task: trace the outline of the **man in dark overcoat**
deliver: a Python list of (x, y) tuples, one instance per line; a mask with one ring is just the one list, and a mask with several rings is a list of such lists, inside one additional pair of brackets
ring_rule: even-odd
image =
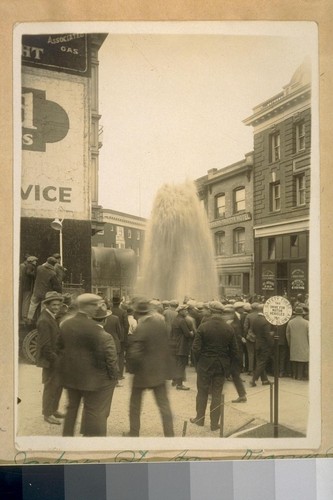
[(93, 319), (99, 309), (104, 303), (98, 295), (87, 293), (77, 296), (78, 311), (76, 315), (62, 322), (60, 329), (60, 335), (59, 342), (62, 354), (61, 373), (63, 385), (68, 391), (68, 403), (67, 412), (64, 423), (63, 436), (73, 436), (78, 411), (81, 399), (83, 399), (84, 425), (83, 431), (85, 436), (106, 436), (106, 423), (110, 408), (110, 404), (118, 373), (116, 350), (112, 336), (104, 331)]
[(168, 366), (170, 357), (169, 352), (167, 329), (164, 318), (160, 314), (152, 312), (148, 299), (140, 299), (134, 305), (135, 317), (138, 321), (138, 325), (134, 334), (130, 338), (127, 354), (127, 366), (130, 372), (134, 374), (130, 402), (130, 427), (129, 436), (139, 436), (140, 430), (140, 419), (142, 396), (143, 391), (147, 389), (153, 390), (156, 402), (159, 408), (162, 419), (164, 436), (169, 437), (173, 437), (174, 435), (172, 415), (166, 387), (166, 380), (168, 377)]
[(27, 321), (32, 322), (37, 309), (40, 304), (45, 297), (46, 293), (50, 291), (55, 291), (61, 293), (62, 289), (57, 278), (56, 272), (54, 267), (57, 261), (54, 257), (49, 257), (45, 263), (37, 267), (35, 283), (34, 284), (33, 292), (27, 316)]
[(233, 317), (226, 322), (233, 328), (235, 336), (237, 345), (237, 355), (233, 359), (231, 363), (231, 367), (230, 371), (231, 377), (236, 389), (239, 397), (231, 402), (236, 403), (243, 403), (247, 401), (246, 392), (241, 376), (242, 371), (243, 367), (243, 346), (246, 342), (243, 334), (243, 329), (241, 321), (240, 313), (238, 312), (241, 308), (237, 301), (234, 305), (226, 306), (224, 308), (224, 312), (228, 307)]
[(121, 299), (119, 296), (114, 296), (112, 301), (113, 303), (111, 309), (113, 316), (118, 317), (120, 324), (120, 350), (118, 359), (119, 369), (120, 374), (118, 378), (123, 379), (125, 353), (127, 345), (128, 334), (129, 326), (127, 314), (127, 311), (120, 307)]
[(59, 403), (62, 392), (62, 387), (59, 376), (57, 364), (59, 359), (59, 350), (58, 341), (60, 332), (56, 316), (60, 309), (63, 302), (63, 297), (56, 292), (47, 292), (43, 304), (45, 307), (38, 318), (37, 325), (38, 334), (37, 338), (36, 365), (43, 368), (42, 373), (42, 382), (44, 386), (42, 400), (42, 412), (45, 421), (51, 424), (60, 424), (61, 422), (57, 419), (64, 417), (58, 410)]
[(266, 371), (266, 366), (271, 356), (273, 347), (273, 338), (272, 327), (263, 314), (263, 304), (258, 304), (257, 309), (258, 313), (252, 322), (252, 330), (256, 337), (256, 367), (253, 373), (253, 377), (250, 383), (252, 387), (256, 387), (256, 382), (260, 376), (263, 385), (270, 385), (272, 384), (268, 379)]
[[(112, 314), (112, 311), (110, 311), (110, 315), (107, 316), (106, 321), (104, 326), (104, 330), (108, 333), (111, 334), (115, 343), (118, 361), (118, 368), (119, 366), (119, 359), (121, 351), (121, 344), (120, 340), (121, 336), (121, 329), (120, 322), (118, 317)], [(120, 386), (119, 382), (117, 385)], [(120, 378), (120, 373), (118, 375)]]
[(200, 325), (194, 339), (192, 348), (197, 364), (197, 386), (196, 409), (196, 417), (189, 420), (199, 426), (204, 426), (205, 414), (207, 405), (209, 390), (212, 389), (212, 396), (210, 408), (210, 419), (211, 431), (219, 430), (219, 425), (221, 398), (226, 373), (230, 370), (230, 365), (237, 354), (237, 348), (236, 339), (233, 330), (222, 317), (223, 305), (217, 301), (213, 301), (208, 304), (212, 314), (207, 320)]
[(186, 378), (185, 371), (192, 344), (193, 334), (186, 320), (186, 317), (188, 313), (188, 306), (184, 304), (177, 308), (178, 316), (173, 320), (170, 340), (173, 352), (176, 357), (176, 375), (174, 378), (177, 390), (189, 390), (189, 388), (182, 383)]

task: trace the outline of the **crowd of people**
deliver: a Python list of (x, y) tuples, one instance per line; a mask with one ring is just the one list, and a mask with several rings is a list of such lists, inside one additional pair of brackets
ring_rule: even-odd
[[(205, 304), (186, 297), (180, 305), (177, 300), (161, 300), (138, 297), (128, 302), (115, 295), (111, 303), (101, 295), (88, 293), (81, 294), (71, 303), (65, 304), (66, 297), (57, 290), (48, 290), (41, 301), (42, 311), (37, 321), (37, 365), (43, 368), (42, 380), (43, 384), (42, 411), (45, 421), (59, 426), (63, 420), (63, 436), (74, 436), (79, 407), (83, 403), (80, 433), (84, 436), (105, 436), (115, 387), (120, 386), (125, 370), (133, 375), (129, 409), (129, 431), (123, 435), (136, 437), (140, 435), (141, 409), (143, 390), (152, 390), (161, 415), (164, 436), (174, 437), (173, 419), (168, 393), (168, 385), (185, 394), (190, 389), (186, 384), (186, 370), (189, 365), (195, 368), (197, 380), (196, 413), (189, 421), (198, 426), (204, 425), (208, 400), (211, 395), (209, 418), (211, 431), (219, 430), (221, 397), (225, 380), (232, 380), (237, 395), (232, 403), (247, 403), (247, 391), (242, 373), (250, 375), (249, 389), (255, 386), (260, 377), (262, 385), (272, 384), (268, 377), (273, 371), (273, 338), (274, 328), (266, 319), (263, 313), (264, 303), (252, 300), (213, 300)], [(293, 316), (287, 324), (279, 328), (279, 375), (308, 380), (309, 348), (308, 306), (299, 295), (294, 303)], [(68, 402), (65, 415), (58, 411), (62, 389), (66, 389)]]

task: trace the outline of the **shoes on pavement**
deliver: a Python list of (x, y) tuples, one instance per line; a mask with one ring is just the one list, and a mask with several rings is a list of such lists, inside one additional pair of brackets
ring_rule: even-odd
[(190, 418), (190, 422), (197, 425), (198, 426), (204, 426), (204, 420), (203, 418), (199, 418), (199, 419), (195, 417), (196, 418)]
[(247, 397), (245, 396), (241, 396), (236, 399), (231, 401), (233, 402), (231, 403), (240, 403), (247, 402)]
[(48, 423), (57, 425), (61, 425), (61, 422), (52, 415), (50, 416), (44, 416), (44, 421), (48, 422)]
[(272, 382), (268, 380), (267, 381), (263, 381), (262, 384), (263, 385), (273, 385), (273, 382)]
[(211, 431), (216, 431), (220, 429), (220, 425), (211, 425)]
[(176, 388), (178, 390), (183, 390), (187, 391), (191, 389), (190, 388), (183, 385), (177, 385)]
[(252, 381), (249, 383), (251, 387), (256, 387), (256, 383), (253, 381)]
[(56, 418), (61, 419), (65, 418), (66, 415), (65, 414), (58, 411), (57, 411), (52, 415)]

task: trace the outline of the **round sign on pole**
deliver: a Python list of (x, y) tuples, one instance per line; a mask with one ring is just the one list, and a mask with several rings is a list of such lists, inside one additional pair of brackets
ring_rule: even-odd
[(274, 325), (279, 326), (283, 325), (288, 322), (292, 315), (292, 307), (289, 301), (284, 297), (278, 296), (271, 297), (265, 302), (263, 312), (265, 317), (270, 324)]

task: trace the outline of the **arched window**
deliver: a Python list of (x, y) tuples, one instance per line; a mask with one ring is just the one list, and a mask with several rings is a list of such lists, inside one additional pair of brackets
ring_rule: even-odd
[(215, 196), (215, 218), (224, 218), (225, 216), (225, 194), (223, 193), (221, 193)]
[(220, 231), (216, 233), (215, 234), (215, 249), (216, 255), (224, 255), (225, 236), (225, 232), (224, 231)]
[(243, 228), (235, 228), (233, 232), (233, 252), (234, 254), (238, 254), (245, 253), (245, 229)]
[(245, 187), (243, 186), (239, 186), (241, 187), (237, 187), (234, 191), (234, 213), (245, 211)]

